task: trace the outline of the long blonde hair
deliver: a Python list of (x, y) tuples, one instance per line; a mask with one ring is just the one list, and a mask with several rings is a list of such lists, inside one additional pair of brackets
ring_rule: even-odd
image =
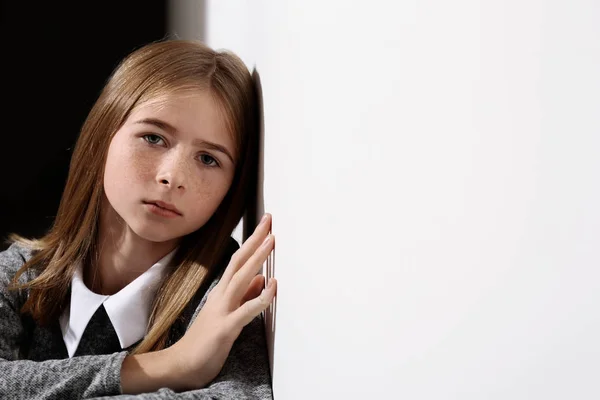
[[(228, 51), (216, 51), (197, 41), (183, 40), (164, 40), (148, 44), (134, 51), (119, 64), (109, 79), (83, 125), (72, 156), (67, 181), (53, 226), (42, 238), (31, 240), (13, 235), (12, 239), (35, 249), (33, 257), (20, 268), (13, 282), (14, 289), (29, 288), (29, 296), (21, 311), (30, 314), (39, 324), (44, 325), (56, 320), (68, 304), (71, 279), (77, 264), (89, 265), (98, 259), (98, 226), (103, 193), (103, 175), (109, 145), (114, 135), (136, 105), (162, 94), (193, 88), (210, 90), (224, 112), (236, 144), (236, 168), (231, 187), (219, 207), (207, 223), (198, 230), (182, 238), (174, 259), (173, 265), (157, 293), (150, 319), (148, 333), (133, 351), (139, 353), (162, 349), (167, 345), (171, 326), (181, 316), (184, 309), (222, 256), (231, 234), (243, 215), (249, 191), (253, 184), (257, 150), (258, 124), (256, 89), (249, 71), (239, 57)], [(18, 284), (17, 280), (28, 268), (39, 272), (36, 278), (24, 284)]]

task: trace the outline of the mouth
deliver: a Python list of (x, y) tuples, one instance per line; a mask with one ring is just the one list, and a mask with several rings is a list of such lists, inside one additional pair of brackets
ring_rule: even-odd
[(180, 210), (177, 209), (173, 204), (165, 202), (158, 200), (152, 200), (148, 201), (143, 201), (143, 203), (151, 207), (153, 211), (157, 211), (165, 216), (181, 216), (183, 215)]

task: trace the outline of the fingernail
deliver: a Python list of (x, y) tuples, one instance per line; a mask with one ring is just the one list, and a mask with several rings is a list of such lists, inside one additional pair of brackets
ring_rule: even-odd
[(265, 213), (262, 218), (261, 221), (261, 223), (265, 223), (267, 220), (267, 216), (269, 216)]

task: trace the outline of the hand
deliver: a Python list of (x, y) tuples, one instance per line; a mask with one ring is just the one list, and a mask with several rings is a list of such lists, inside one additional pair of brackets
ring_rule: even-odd
[(171, 356), (175, 357), (184, 385), (192, 389), (203, 387), (215, 378), (222, 368), (234, 342), (244, 327), (268, 307), (276, 294), (277, 282), (273, 277), (265, 288), (265, 277), (258, 274), (274, 246), (274, 236), (269, 233), (271, 225), (271, 216), (267, 213), (253, 233), (233, 255), (219, 282), (208, 295), (207, 300), (192, 325), (181, 339), (168, 349)]

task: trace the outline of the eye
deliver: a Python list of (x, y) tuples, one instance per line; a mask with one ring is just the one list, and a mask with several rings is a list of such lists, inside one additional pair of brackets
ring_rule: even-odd
[(160, 141), (164, 142), (163, 138), (161, 136), (154, 134), (147, 134), (143, 136), (144, 140), (148, 142), (149, 144), (154, 145), (158, 145), (162, 142)]
[(203, 154), (201, 155), (200, 156), (200, 161), (204, 164), (211, 167), (215, 167), (218, 166), (218, 163), (215, 158), (211, 156), (208, 154)]

